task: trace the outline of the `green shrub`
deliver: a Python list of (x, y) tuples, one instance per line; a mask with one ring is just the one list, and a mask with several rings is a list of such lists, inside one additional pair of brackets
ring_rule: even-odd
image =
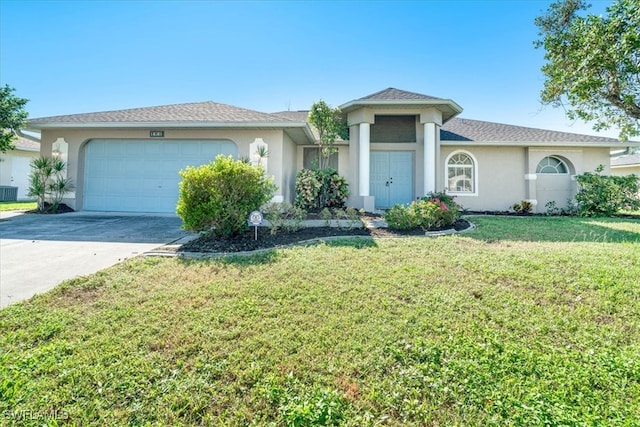
[(335, 208), (340, 208), (344, 207), (349, 194), (348, 185), (347, 180), (330, 167), (326, 169), (303, 169), (298, 172), (296, 180), (296, 196), (295, 205), (300, 208), (307, 210), (318, 210), (326, 207)]
[(312, 210), (317, 208), (319, 203), (319, 195), (322, 185), (322, 184), (317, 175), (316, 170), (306, 169), (302, 169), (297, 173), (295, 188), (296, 193), (295, 204), (298, 207), (307, 210)]
[(587, 172), (576, 177), (580, 189), (575, 197), (578, 207), (578, 213), (582, 216), (613, 216), (621, 210), (636, 210), (640, 209), (640, 181), (637, 175), (619, 176), (612, 176), (600, 175), (605, 166), (601, 165), (595, 170), (595, 173)]
[(443, 193), (429, 193), (427, 196), (418, 201), (413, 202), (407, 206), (401, 205), (395, 205), (386, 213), (384, 217), (391, 229), (407, 229), (420, 228), (428, 230), (453, 225), (460, 215), (460, 206), (454, 201), (452, 197)]
[(384, 220), (388, 223), (389, 228), (394, 229), (405, 230), (410, 229), (417, 228), (417, 222), (413, 215), (413, 211), (408, 207), (404, 205), (393, 205), (384, 215)]
[(319, 207), (342, 208), (345, 206), (349, 193), (347, 179), (341, 176), (334, 170), (330, 168), (316, 171), (319, 175), (321, 184), (320, 199)]
[(255, 167), (240, 160), (235, 160), (230, 156), (219, 155), (213, 162), (199, 167), (188, 167), (180, 172), (182, 179), (180, 186), (180, 194), (177, 206), (177, 213), (181, 218), (185, 229), (196, 231), (211, 231), (218, 236), (230, 236), (239, 234), (248, 229), (248, 216), (250, 212), (257, 209), (272, 198), (275, 192), (276, 188), (271, 179), (265, 178), (262, 167)]
[(526, 200), (522, 200), (520, 203), (516, 203), (513, 205), (511, 207), (514, 212), (520, 214), (529, 214), (532, 212), (533, 208), (533, 204), (530, 202)]
[(290, 232), (294, 232), (304, 228), (303, 222), (306, 218), (307, 212), (304, 210), (288, 203), (271, 203), (263, 208), (265, 214), (265, 218), (270, 222), (270, 233), (274, 235), (281, 231)]
[(347, 223), (339, 228), (345, 229), (349, 229), (362, 227), (363, 225), (361, 220), (361, 216), (364, 212), (364, 210), (359, 211), (352, 207), (345, 208), (347, 209), (335, 208), (334, 211), (335, 219), (345, 221), (343, 222)]

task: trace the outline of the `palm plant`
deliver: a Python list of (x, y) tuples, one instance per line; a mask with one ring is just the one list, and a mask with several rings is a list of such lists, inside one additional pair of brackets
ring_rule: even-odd
[(48, 201), (50, 205), (48, 209), (54, 212), (57, 210), (65, 194), (75, 188), (71, 179), (64, 176), (63, 172), (66, 170), (66, 163), (58, 157), (50, 157), (42, 156), (33, 160), (31, 164), (30, 186), (27, 194), (36, 198), (39, 212), (43, 212), (47, 210), (46, 204)]

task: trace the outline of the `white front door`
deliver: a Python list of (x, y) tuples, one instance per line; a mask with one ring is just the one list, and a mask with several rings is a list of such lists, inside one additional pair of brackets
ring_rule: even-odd
[(397, 151), (391, 151), (387, 152), (379, 151), (372, 151), (370, 154), (370, 194), (375, 197), (375, 207), (381, 209), (389, 208), (396, 204), (403, 204), (410, 203), (413, 199), (414, 192), (413, 189), (414, 173), (413, 162), (413, 152)]

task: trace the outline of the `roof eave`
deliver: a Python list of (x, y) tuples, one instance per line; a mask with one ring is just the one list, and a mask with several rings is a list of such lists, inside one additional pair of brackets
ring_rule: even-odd
[(102, 128), (161, 128), (165, 129), (206, 128), (282, 128), (280, 129), (308, 127), (306, 123), (289, 121), (285, 122), (213, 122), (209, 121), (195, 122), (191, 121), (179, 122), (76, 122), (40, 122), (35, 121), (27, 123), (25, 129), (30, 130), (57, 129), (70, 129), (89, 128), (93, 129)]
[(611, 164), (610, 167), (614, 169), (623, 168), (635, 168), (640, 167), (640, 163), (632, 163), (634, 164), (629, 164), (617, 165)]
[(159, 129), (163, 130), (168, 129), (281, 129), (286, 132), (289, 129), (301, 129), (309, 143), (314, 143), (315, 139), (308, 123), (291, 121), (281, 122), (87, 122), (83, 123), (59, 122), (42, 122), (32, 121), (27, 124), (26, 129), (40, 131), (50, 129)]
[(462, 107), (452, 100), (448, 99), (416, 99), (414, 100), (411, 99), (407, 100), (354, 100), (346, 103), (338, 107), (344, 112), (349, 112), (361, 107), (429, 107), (446, 106), (450, 108), (453, 114), (449, 117), (459, 114), (463, 111)]
[(626, 147), (640, 147), (640, 142), (607, 142), (594, 142), (560, 141), (456, 141), (440, 140), (441, 145), (454, 146), (467, 146), (471, 145), (476, 146), (511, 146), (556, 147), (588, 147), (603, 148)]

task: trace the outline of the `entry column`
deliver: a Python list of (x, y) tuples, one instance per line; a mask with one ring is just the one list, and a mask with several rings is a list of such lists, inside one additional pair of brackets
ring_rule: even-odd
[(437, 165), (436, 156), (438, 151), (440, 127), (442, 126), (442, 112), (434, 108), (429, 108), (421, 111), (420, 117), (420, 121), (424, 129), (424, 142), (423, 161), (424, 165), (423, 178), (423, 190), (425, 194), (436, 191), (436, 183)]
[[(354, 169), (358, 169), (352, 171), (352, 177), (355, 182), (350, 182), (354, 189), (353, 193), (359, 195), (353, 200), (355, 207), (361, 207), (370, 212), (374, 211), (375, 207), (375, 202), (374, 197), (370, 195), (370, 138), (371, 126), (375, 121), (375, 114), (369, 108), (361, 108), (349, 113), (347, 117), (348, 124), (352, 132), (350, 136), (350, 159), (354, 159), (350, 163)], [(355, 136), (353, 130), (358, 130)]]
[(360, 138), (359, 151), (359, 196), (370, 196), (370, 123), (364, 122), (359, 124), (359, 134)]

